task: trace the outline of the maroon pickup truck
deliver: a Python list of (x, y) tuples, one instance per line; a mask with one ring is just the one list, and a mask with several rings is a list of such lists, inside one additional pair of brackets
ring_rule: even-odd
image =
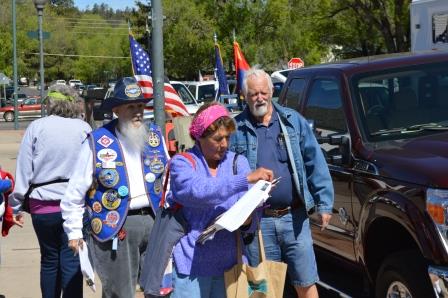
[(332, 220), (328, 228), (321, 232), (316, 215), (311, 216), (313, 237), (316, 249), (362, 273), (365, 279), (365, 292), (372, 297), (447, 297), (446, 290), (448, 273), (448, 52), (433, 52), (420, 54), (406, 54), (362, 59), (314, 66), (296, 70), (290, 73), (279, 98), (280, 104), (298, 110), (313, 126), (327, 160), (333, 180), (335, 191), (335, 201)]

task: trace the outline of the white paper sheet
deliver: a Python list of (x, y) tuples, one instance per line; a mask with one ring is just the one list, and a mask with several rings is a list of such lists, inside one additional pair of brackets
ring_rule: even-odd
[(221, 229), (225, 229), (231, 232), (236, 230), (247, 220), (254, 210), (268, 199), (272, 184), (271, 182), (260, 180), (242, 197), (228, 210), (217, 218), (207, 229), (202, 232), (198, 240), (199, 242), (203, 243), (207, 240), (213, 239), (214, 234)]
[(94, 281), (94, 271), (90, 262), (88, 255), (88, 250), (87, 243), (83, 241), (83, 246), (82, 250), (80, 247), (79, 251), (80, 267), (83, 275), (86, 280), (87, 283), (94, 293), (96, 291), (96, 287)]

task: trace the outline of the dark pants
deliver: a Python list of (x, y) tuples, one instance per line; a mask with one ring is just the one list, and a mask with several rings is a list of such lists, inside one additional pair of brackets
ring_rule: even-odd
[(62, 289), (63, 294), (63, 298), (79, 297), (83, 297), (82, 274), (80, 270), (79, 257), (74, 255), (68, 245), (68, 239), (63, 229), (63, 222), (61, 213), (39, 214), (32, 214), (32, 222), (40, 245), (41, 259), (40, 284), (43, 298), (60, 298)]

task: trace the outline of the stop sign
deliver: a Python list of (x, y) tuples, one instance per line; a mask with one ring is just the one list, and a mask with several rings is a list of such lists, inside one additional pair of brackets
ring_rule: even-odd
[(294, 58), (290, 59), (287, 66), (291, 69), (304, 67), (304, 63), (302, 59), (297, 57), (298, 58)]

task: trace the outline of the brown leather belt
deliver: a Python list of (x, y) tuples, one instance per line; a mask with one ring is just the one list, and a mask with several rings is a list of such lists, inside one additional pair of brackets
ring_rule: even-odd
[(268, 217), (281, 217), (287, 214), (293, 210), (300, 208), (302, 205), (300, 199), (294, 199), (291, 205), (285, 208), (281, 209), (272, 209), (268, 208), (264, 209), (264, 215)]

